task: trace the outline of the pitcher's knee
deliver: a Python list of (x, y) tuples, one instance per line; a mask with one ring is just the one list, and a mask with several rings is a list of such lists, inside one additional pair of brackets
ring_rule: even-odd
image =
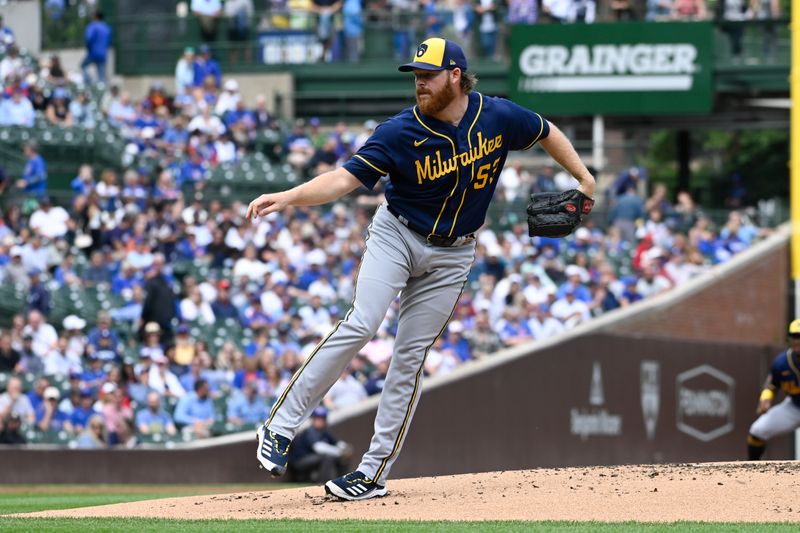
[(375, 334), (383, 319), (383, 315), (377, 318), (363, 315), (354, 311), (340, 327), (346, 331), (356, 339), (365, 343), (371, 340)]

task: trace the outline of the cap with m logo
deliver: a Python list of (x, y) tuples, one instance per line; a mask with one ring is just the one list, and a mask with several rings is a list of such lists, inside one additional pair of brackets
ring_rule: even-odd
[(416, 69), (436, 71), (440, 70), (451, 69), (458, 67), (463, 71), (467, 71), (467, 61), (464, 53), (460, 46), (452, 41), (440, 38), (430, 38), (419, 44), (412, 62), (399, 66), (398, 70), (402, 72), (407, 72)]

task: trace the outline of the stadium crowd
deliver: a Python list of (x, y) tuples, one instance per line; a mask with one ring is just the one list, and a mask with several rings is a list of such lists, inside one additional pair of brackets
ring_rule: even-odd
[[(0, 186), (20, 201), (7, 202), (0, 217), (0, 287), (10, 287), (26, 301), (0, 334), (0, 442), (18, 443), (54, 434), (78, 447), (134, 446), (140, 442), (201, 438), (259, 424), (298, 367), (348, 309), (371, 212), (381, 200), (380, 189), (329, 209), (293, 208), (255, 222), (244, 220), (245, 204), (212, 198), (206, 178), (209, 167), (235, 160), (252, 149), (252, 139), (263, 130), (284, 131), (259, 98), (251, 108), (240, 96), (234, 79), (225, 80), (207, 45), (185, 53), (176, 68), (176, 97), (157, 84), (139, 101), (114, 84), (105, 92), (89, 91), (65, 74), (53, 57), (42, 64), (3, 59), (0, 70), (4, 98), (0, 108), (0, 124), (30, 129), (40, 120), (61, 128), (93, 128), (106, 121), (127, 141), (123, 170), (80, 165), (64, 205), (51, 202), (46, 163), (34, 143), (26, 145), (24, 173), (0, 180)], [(643, 168), (626, 169), (606, 188), (607, 221), (599, 211), (567, 239), (529, 239), (524, 223), (496, 223), (532, 192), (574, 188), (573, 178), (551, 167), (530, 169), (513, 160), (499, 177), (494, 219), (479, 234), (476, 257), (465, 292), (444, 335), (432, 346), (423, 369), (428, 376), (444, 375), (465, 363), (491, 356), (503, 348), (550, 337), (604, 313), (666, 291), (740, 252), (763, 233), (737, 210), (718, 228), (685, 191), (672, 202), (664, 185), (648, 184)], [(372, 120), (355, 129), (344, 123), (325, 129), (314, 120), (295, 122), (271, 155), (308, 176), (343, 163), (363, 144), (376, 125)], [(323, 402), (334, 410), (381, 392), (391, 357), (398, 310), (393, 304), (377, 333), (342, 374)], [(94, 310), (64, 314), (58, 298), (72, 294), (74, 307)], [(142, 167), (142, 156), (154, 164)]]

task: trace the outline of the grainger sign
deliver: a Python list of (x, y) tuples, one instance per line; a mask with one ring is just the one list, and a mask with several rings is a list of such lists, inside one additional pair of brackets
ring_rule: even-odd
[(710, 111), (712, 102), (711, 65), (713, 59), (712, 46), (712, 26), (708, 23), (617, 23), (609, 24), (512, 26), (511, 44), (512, 60), (509, 81), (509, 94), (514, 101), (546, 115), (566, 115), (607, 113), (622, 114), (698, 113)]

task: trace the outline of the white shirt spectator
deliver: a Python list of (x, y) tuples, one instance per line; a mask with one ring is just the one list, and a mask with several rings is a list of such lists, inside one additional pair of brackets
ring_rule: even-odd
[(149, 370), (148, 381), (148, 386), (163, 396), (168, 389), (172, 396), (179, 398), (185, 395), (185, 390), (176, 375), (170, 371), (165, 370), (163, 377), (157, 364), (153, 364)]
[[(493, 32), (497, 30), (497, 26), (494, 13), (493, 11), (489, 11), (480, 15), (480, 19), (479, 32)], [(479, 3), (482, 8), (487, 8), (496, 7), (494, 0), (479, 0)]]
[(565, 297), (555, 301), (551, 307), (551, 314), (556, 318), (563, 322), (566, 328), (571, 328), (579, 323), (584, 322), (590, 319), (590, 312), (586, 303), (576, 298), (570, 299)]
[(152, 265), (154, 255), (150, 252), (141, 252), (136, 250), (132, 250), (127, 254), (126, 260), (135, 270), (143, 270), (148, 268)]
[(57, 347), (58, 337), (56, 330), (52, 325), (43, 322), (35, 331), (30, 325), (26, 325), (23, 330), (23, 336), (28, 335), (32, 336), (32, 350), (34, 354), (43, 359), (51, 350), (53, 350)]
[(5, 99), (0, 104), (0, 125), (11, 125), (28, 127), (32, 127), (34, 123), (35, 114), (31, 101), (23, 96), (17, 101), (14, 97)]
[(655, 295), (670, 289), (672, 285), (670, 281), (662, 275), (659, 274), (654, 276), (652, 280), (647, 280), (645, 277), (640, 279), (637, 284), (637, 292), (641, 294), (645, 298)]
[(201, 225), (192, 226), (188, 229), (194, 232), (195, 237), (195, 241), (198, 246), (203, 247), (208, 246), (213, 240), (213, 236), (212, 232), (208, 229), (206, 225), (200, 224)]
[(80, 372), (82, 369), (80, 358), (75, 358), (68, 352), (63, 353), (56, 349), (49, 351), (43, 360), (44, 374), (49, 375), (67, 376), (72, 371)]
[(336, 300), (336, 292), (332, 286), (328, 281), (327, 278), (320, 278), (310, 284), (308, 291), (311, 296), (319, 296), (323, 303), (330, 304)]
[(48, 258), (49, 254), (47, 249), (41, 245), (37, 248), (30, 244), (25, 244), (22, 249), (22, 262), (26, 269), (29, 270), (36, 268), (43, 272), (47, 271), (48, 265)]
[(191, 8), (192, 12), (208, 16), (215, 16), (221, 12), (222, 4), (220, 0), (191, 0)]
[(264, 290), (260, 297), (262, 308), (269, 316), (275, 319), (278, 319), (284, 315), (284, 307), (283, 302), (275, 292), (271, 290)]
[(238, 91), (238, 83), (234, 80), (229, 80), (225, 82), (225, 90), (220, 93), (215, 108), (215, 113), (220, 116), (224, 116), (225, 113), (229, 111), (234, 111), (241, 100), (241, 95)]
[(11, 398), (8, 392), (0, 393), (0, 412), (4, 411), (10, 407), (10, 414), (19, 416), (23, 421), (27, 422), (29, 417), (32, 421), (35, 413), (27, 395), (23, 394), (19, 396), (12, 402)]
[(199, 283), (198, 288), (201, 294), (203, 302), (214, 302), (217, 298), (218, 291), (214, 283), (205, 280)]
[(569, 20), (572, 9), (573, 0), (543, 0), (542, 5), (544, 10), (549, 13), (553, 17), (565, 21)]
[(111, 105), (108, 112), (109, 117), (112, 124), (119, 126), (123, 124), (133, 122), (136, 118), (136, 111), (134, 107), (119, 100), (115, 100)]
[(315, 310), (311, 305), (307, 305), (299, 309), (298, 314), (303, 319), (303, 325), (307, 328), (320, 328), (332, 326), (330, 314), (325, 307), (321, 306)]
[(357, 403), (367, 397), (366, 391), (361, 383), (349, 374), (336, 381), (329, 391), (326, 397), (329, 407), (333, 409), (339, 408)]
[(532, 304), (537, 305), (547, 302), (549, 295), (553, 290), (539, 283), (538, 285), (530, 283), (524, 287), (523, 291), (526, 301)]
[(21, 76), (24, 71), (24, 64), (22, 58), (18, 56), (13, 58), (9, 55), (6, 55), (0, 62), (0, 83), (9, 81), (9, 78), (13, 76)]
[(430, 349), (425, 360), (424, 366), (429, 375), (444, 375), (453, 371), (460, 363), (457, 356), (451, 351), (442, 351), (435, 349)]
[(224, 243), (229, 247), (241, 251), (245, 248), (248, 243), (248, 236), (246, 231), (243, 235), (237, 227), (231, 227), (226, 234)]
[(519, 172), (512, 165), (502, 171), (499, 178), (499, 182), (504, 191), (506, 201), (512, 201), (518, 196), (519, 189), (522, 184), (522, 179)]
[(29, 223), (30, 227), (35, 230), (41, 235), (50, 239), (62, 237), (67, 233), (68, 229), (67, 223), (70, 219), (68, 212), (60, 206), (53, 206), (46, 211), (39, 209), (32, 214)]
[(557, 319), (551, 316), (546, 316), (541, 320), (536, 317), (533, 317), (528, 320), (528, 326), (536, 340), (542, 340), (562, 332), (565, 331), (564, 325)]
[(264, 275), (269, 269), (268, 265), (257, 259), (249, 259), (245, 257), (241, 257), (236, 262), (234, 266), (233, 275), (236, 280), (244, 276), (245, 276), (252, 281), (261, 281)]
[(175, 94), (178, 96), (185, 94), (186, 88), (192, 86), (194, 82), (194, 76), (193, 65), (191, 61), (184, 57), (180, 58), (176, 65), (175, 74)]
[(554, 182), (557, 189), (562, 192), (568, 190), (574, 189), (579, 186), (579, 182), (571, 175), (565, 171), (561, 171), (556, 174), (554, 178)]
[(222, 135), (225, 131), (225, 127), (220, 118), (214, 115), (205, 116), (201, 114), (192, 119), (187, 127), (188, 131), (198, 130), (207, 135), (216, 136)]
[(216, 153), (218, 163), (224, 163), (236, 161), (237, 155), (236, 145), (229, 139), (223, 137), (214, 142), (214, 149)]
[(88, 343), (86, 335), (74, 335), (69, 338), (66, 353), (68, 359), (80, 361), (80, 357), (84, 354)]
[(209, 324), (215, 323), (215, 316), (213, 310), (208, 302), (202, 301), (199, 305), (189, 298), (183, 298), (180, 303), (180, 308), (181, 316), (185, 321), (192, 322), (198, 320), (202, 323)]
[(703, 268), (697, 265), (685, 262), (685, 259), (681, 256), (676, 255), (671, 258), (664, 266), (665, 273), (672, 279), (676, 286), (678, 286), (703, 272)]

